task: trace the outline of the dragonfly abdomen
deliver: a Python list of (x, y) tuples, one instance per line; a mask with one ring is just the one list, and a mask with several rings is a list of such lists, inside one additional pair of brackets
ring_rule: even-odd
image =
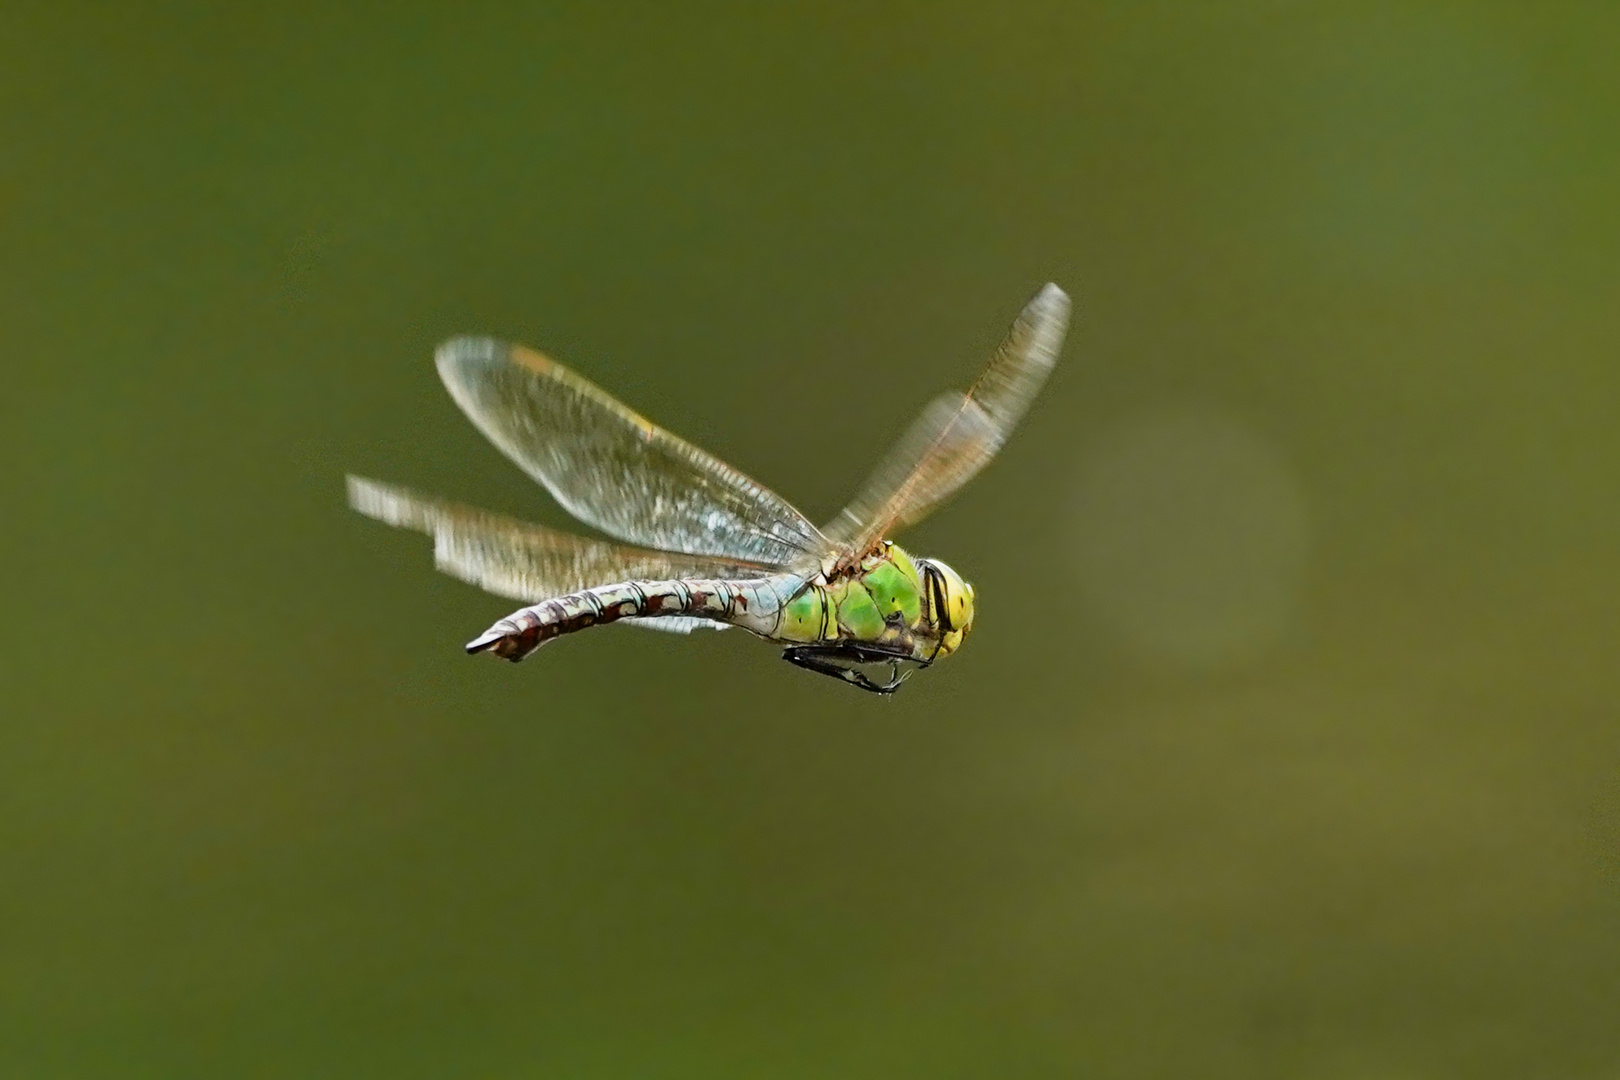
[(781, 602), (770, 580), (683, 579), (656, 581), (632, 581), (591, 588), (528, 606), (503, 619), (466, 646), (468, 653), (488, 652), (516, 662), (555, 637), (627, 618), (653, 618), (663, 616), (683, 616), (709, 619), (768, 633), (777, 623)]

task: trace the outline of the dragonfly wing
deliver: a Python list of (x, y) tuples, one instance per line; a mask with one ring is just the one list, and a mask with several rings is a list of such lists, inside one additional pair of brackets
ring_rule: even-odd
[(499, 449), (545, 487), (575, 517), (629, 543), (675, 552), (723, 556), (776, 567), (804, 567), (814, 564), (832, 549), (829, 540), (786, 500), (710, 454), (655, 425), (573, 371), (530, 349), (484, 338), (459, 338), (443, 344), (436, 355), (439, 374), (459, 406)]
[(895, 530), (920, 519), (974, 476), (1000, 449), (1042, 387), (1059, 354), (1071, 309), (1068, 296), (1054, 284), (1048, 284), (1024, 309), (991, 360), (966, 393), (951, 393), (934, 400), (886, 455), (853, 502), (823, 531), (835, 543), (862, 553)]
[(691, 578), (755, 578), (770, 572), (768, 567), (721, 557), (663, 552), (574, 536), (468, 506), (447, 502), (365, 478), (349, 476), (348, 502), (358, 512), (394, 526), (420, 531), (434, 538), (435, 562), (441, 571), (507, 598), (532, 603), (615, 582)]
[(861, 553), (899, 527), (921, 518), (979, 471), (1000, 447), (997, 429), (986, 412), (959, 391), (937, 397), (887, 453), (856, 498), (825, 531), (835, 542)]

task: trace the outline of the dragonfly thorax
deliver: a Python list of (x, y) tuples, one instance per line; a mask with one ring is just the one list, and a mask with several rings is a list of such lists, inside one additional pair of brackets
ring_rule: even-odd
[(837, 647), (873, 656), (897, 657), (925, 664), (952, 653), (962, 644), (974, 617), (974, 591), (951, 567), (937, 560), (914, 559), (896, 544), (886, 542), (846, 570), (808, 581), (782, 606), (775, 631), (765, 635), (784, 642)]

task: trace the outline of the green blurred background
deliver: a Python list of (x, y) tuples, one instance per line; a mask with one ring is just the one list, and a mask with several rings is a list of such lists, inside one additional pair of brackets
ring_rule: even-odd
[[(8, 384), (0, 400), (6, 609), (0, 732), (0, 1077), (1302, 1077), (1614, 1077), (1620, 1069), (1620, 442), (1614, 429), (1620, 320), (1620, 12), (1599, 5), (1250, 3), (776, 5), (44, 5), (0, 7), (0, 309)], [(431, 370), (433, 345), (455, 332), (497, 333), (537, 345), (827, 519), (917, 407), (973, 374), (1021, 304), (1047, 279), (1074, 293), (1078, 314), (1061, 367), (1001, 460), (905, 541), (975, 581), (982, 613), (969, 647), (886, 702), (793, 669), (743, 634), (676, 637), (605, 629), (559, 643), (520, 667), (466, 659), (459, 645), (512, 606), (432, 571), (427, 542), (348, 513), (341, 478), (349, 469), (560, 525), (567, 517), (460, 417)]]

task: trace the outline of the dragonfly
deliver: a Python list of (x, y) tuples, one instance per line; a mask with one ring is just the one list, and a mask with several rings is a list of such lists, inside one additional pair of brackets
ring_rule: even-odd
[(1071, 306), (1066, 293), (1049, 283), (1029, 302), (969, 390), (945, 392), (919, 414), (837, 518), (819, 528), (785, 499), (720, 459), (651, 422), (572, 370), (533, 349), (485, 337), (455, 337), (436, 350), (436, 368), (451, 397), (487, 438), (577, 519), (615, 539), (589, 539), (356, 475), (347, 476), (348, 502), (360, 514), (432, 537), (438, 570), (525, 605), (466, 644), (466, 650), (518, 662), (557, 637), (612, 622), (684, 633), (700, 628), (740, 627), (784, 648), (784, 660), (875, 694), (893, 694), (912, 673), (958, 651), (973, 625), (977, 600), (973, 586), (940, 559), (911, 556), (889, 537), (921, 519), (980, 471), (999, 451), (1041, 389), (1061, 350)]

